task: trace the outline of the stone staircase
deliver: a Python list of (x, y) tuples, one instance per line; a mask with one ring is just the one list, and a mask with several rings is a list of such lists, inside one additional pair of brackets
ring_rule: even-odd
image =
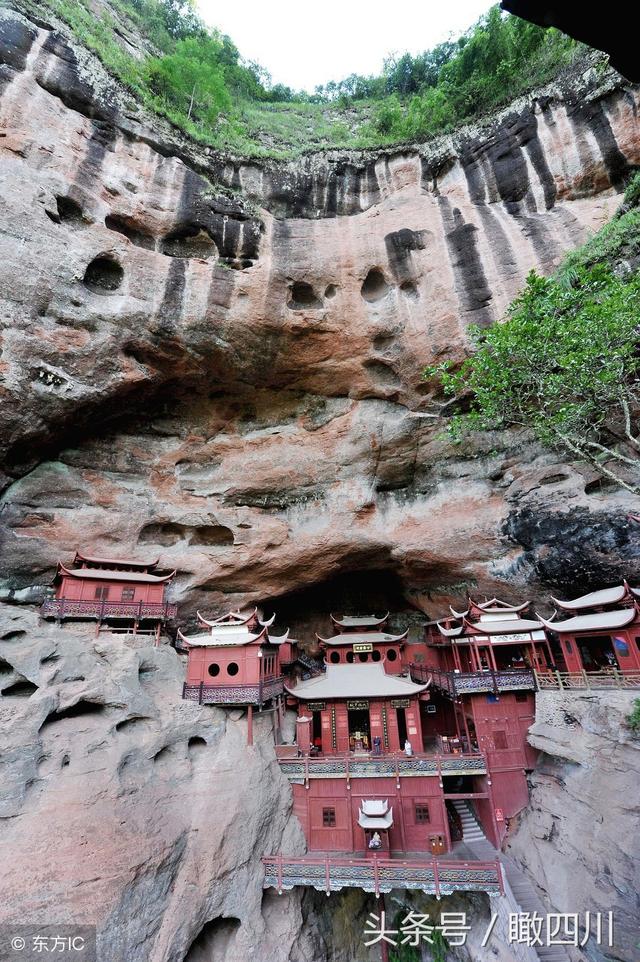
[[(467, 801), (457, 800), (452, 803), (459, 816), (462, 825), (463, 837), (464, 844), (486, 840), (485, 836), (474, 814)], [(495, 858), (495, 855), (491, 857)]]
[[(511, 857), (495, 849), (485, 836), (468, 801), (454, 801), (453, 804), (460, 817), (463, 831), (463, 841), (478, 859), (488, 861), (498, 858), (502, 865), (505, 884), (505, 898), (508, 904), (508, 912), (516, 914), (535, 913), (545, 919), (547, 912), (533, 885)], [(523, 962), (572, 962), (564, 946), (544, 946), (518, 947), (513, 955)], [(544, 925), (542, 936), (544, 940)]]

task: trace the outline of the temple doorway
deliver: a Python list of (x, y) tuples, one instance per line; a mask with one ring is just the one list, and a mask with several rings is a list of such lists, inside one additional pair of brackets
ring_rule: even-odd
[(614, 653), (611, 637), (607, 636), (594, 636), (592, 637), (585, 637), (579, 640), (579, 644), (582, 661), (584, 668), (587, 672), (594, 672), (619, 667), (617, 660)]
[(348, 709), (349, 746), (352, 751), (368, 751), (370, 748), (370, 728), (369, 711), (367, 707), (366, 709)]
[(399, 741), (400, 748), (403, 749), (407, 738), (407, 733), (406, 714), (404, 708), (397, 708), (396, 711), (397, 722)]
[(322, 716), (320, 711), (312, 711), (312, 743), (314, 747), (314, 751), (319, 753), (322, 752)]

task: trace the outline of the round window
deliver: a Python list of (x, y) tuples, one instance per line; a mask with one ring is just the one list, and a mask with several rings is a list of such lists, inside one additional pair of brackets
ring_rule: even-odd
[(379, 650), (374, 650), (372, 653), (372, 661), (377, 662), (381, 661), (381, 654)]
[(215, 677), (220, 674), (220, 665), (213, 663), (208, 666), (208, 672), (210, 676)]
[(331, 663), (335, 664), (339, 663), (340, 659), (340, 655), (338, 651), (332, 651), (330, 654), (329, 659)]
[(227, 665), (227, 673), (231, 676), (237, 675), (239, 671), (239, 667), (237, 663), (232, 662)]
[(347, 652), (346, 657), (346, 659), (347, 663), (352, 664), (354, 660), (354, 656), (353, 652)]
[(397, 651), (394, 649), (389, 649), (387, 653), (387, 660), (392, 662), (396, 660), (397, 658)]
[(359, 653), (358, 655), (359, 661), (364, 663), (368, 661), (368, 654), (366, 653)]

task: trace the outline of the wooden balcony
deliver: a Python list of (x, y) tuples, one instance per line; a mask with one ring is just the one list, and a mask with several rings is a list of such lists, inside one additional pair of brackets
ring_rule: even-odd
[(48, 599), (41, 605), (40, 613), (42, 617), (62, 619), (68, 618), (115, 619), (128, 619), (134, 621), (138, 621), (146, 619), (159, 620), (167, 620), (175, 618), (177, 614), (177, 605), (166, 602), (159, 603), (109, 601), (100, 599), (92, 600)]
[(412, 664), (410, 670), (412, 680), (418, 683), (425, 683), (431, 679), (433, 685), (453, 698), (466, 694), (483, 693), (496, 693), (520, 690), (536, 690), (536, 674), (531, 668), (504, 669), (496, 671), (490, 670), (479, 672), (454, 672)]
[(564, 672), (552, 671), (540, 673), (536, 672), (537, 687), (541, 691), (549, 690), (554, 691), (576, 691), (610, 689), (619, 689), (640, 690), (640, 671), (624, 672), (614, 668), (599, 672)]
[(183, 699), (195, 701), (202, 704), (237, 705), (261, 705), (272, 698), (282, 694), (284, 681), (283, 676), (265, 680), (261, 683), (240, 685), (207, 685), (203, 683), (192, 685), (185, 683), (183, 687)]
[(307, 886), (328, 893), (346, 888), (356, 888), (378, 895), (397, 889), (419, 890), (438, 897), (459, 892), (483, 892), (493, 895), (503, 894), (502, 870), (499, 861), (484, 862), (444, 860), (415, 857), (409, 858), (383, 858), (376, 856), (365, 858), (352, 858), (336, 855), (310, 855), (297, 858), (279, 855), (262, 859), (265, 869), (264, 888), (276, 888), (278, 893), (299, 886)]
[(397, 779), (408, 777), (440, 777), (444, 775), (482, 775), (487, 773), (486, 760), (482, 754), (449, 754), (445, 755), (417, 754), (408, 757), (402, 753), (390, 753), (378, 756), (330, 755), (318, 757), (307, 756), (294, 758), (278, 757), (279, 764), (284, 775), (293, 783), (308, 784), (309, 779), (345, 778), (348, 783), (351, 778), (370, 778), (391, 777)]

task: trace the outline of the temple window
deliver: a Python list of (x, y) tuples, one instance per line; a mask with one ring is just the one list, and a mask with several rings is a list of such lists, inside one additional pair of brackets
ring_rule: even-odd
[(227, 671), (228, 675), (233, 676), (237, 675), (239, 671), (239, 667), (237, 663), (233, 662), (230, 662), (227, 667)]
[(208, 672), (210, 676), (215, 677), (220, 673), (220, 665), (213, 663), (208, 666)]
[(336, 815), (335, 808), (323, 808), (322, 813), (323, 823), (323, 827), (335, 827), (336, 823)]
[(352, 664), (354, 660), (354, 655), (352, 651), (348, 652), (347, 651), (346, 658), (347, 663)]
[(392, 648), (388, 650), (387, 655), (387, 660), (392, 662), (396, 660), (397, 658), (397, 651)]
[(381, 652), (378, 650), (374, 650), (372, 653), (372, 661), (377, 662), (381, 661)]
[(94, 595), (95, 599), (103, 600), (108, 598), (109, 589), (108, 586), (97, 586), (95, 589), (95, 593)]
[(497, 750), (503, 750), (508, 748), (507, 736), (505, 731), (494, 731), (494, 748)]
[(133, 601), (135, 596), (135, 589), (131, 588), (122, 588), (121, 599), (123, 601)]
[(358, 658), (360, 662), (364, 663), (368, 661), (368, 654), (366, 653), (358, 653)]
[(330, 662), (334, 664), (339, 663), (340, 659), (340, 655), (338, 651), (333, 651), (332, 653), (331, 651), (329, 658)]
[(428, 804), (423, 802), (415, 803), (415, 819), (416, 823), (426, 823), (430, 822), (430, 813)]

